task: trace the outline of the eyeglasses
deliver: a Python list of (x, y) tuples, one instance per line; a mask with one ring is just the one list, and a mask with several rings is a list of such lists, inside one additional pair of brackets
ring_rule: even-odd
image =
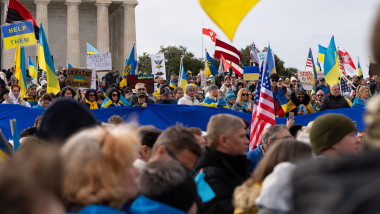
[(321, 96), (323, 97), (325, 95), (321, 94), (317, 94), (318, 97)]
[(145, 91), (145, 88), (138, 88), (140, 89), (135, 89), (138, 91)]
[(119, 95), (117, 94), (112, 94), (113, 97), (117, 97)]
[(89, 94), (89, 97), (91, 97), (95, 96), (95, 94)]
[(241, 96), (248, 96), (250, 94), (246, 93), (242, 93)]
[(291, 81), (294, 82), (298, 82), (295, 80)]
[(271, 79), (272, 82), (279, 82), (279, 79)]

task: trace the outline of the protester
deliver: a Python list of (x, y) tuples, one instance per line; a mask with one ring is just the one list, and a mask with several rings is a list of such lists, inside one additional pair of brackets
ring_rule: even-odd
[(180, 87), (176, 87), (178, 88), (174, 89), (175, 100), (176, 100), (178, 104), (178, 102), (183, 96), (184, 98), (184, 92), (182, 88)]
[(36, 105), (32, 108), (42, 109), (46, 109), (53, 100), (52, 96), (49, 94), (46, 94), (42, 95), (42, 96), (38, 102), (38, 105)]
[(228, 76), (227, 75), (224, 79), (224, 82), (221, 87), (220, 90), (221, 92), (222, 90), (223, 94), (227, 94), (230, 91), (234, 91), (235, 87), (231, 84), (231, 78)]
[(185, 86), (185, 93), (184, 97), (181, 98), (178, 102), (178, 104), (189, 105), (200, 105), (199, 101), (195, 98), (194, 94), (195, 92), (195, 87), (191, 84), (189, 84)]
[(271, 73), (270, 76), (271, 86), (273, 94), (274, 108), (275, 116), (279, 117), (283, 117), (285, 112), (282, 106), (286, 107), (287, 101), (284, 91), (281, 87), (278, 86), (278, 84), (280, 77), (277, 73)]
[(111, 103), (111, 104), (107, 106), (110, 107), (121, 106), (125, 106), (125, 105), (118, 101), (120, 101), (120, 95), (121, 97), (120, 91), (116, 88), (110, 88), (107, 92), (107, 98), (108, 96), (109, 100)]
[[(293, 140), (286, 140), (275, 144), (264, 157), (257, 167), (253, 174), (241, 185), (236, 188), (234, 192), (233, 202), (235, 207), (235, 211), (234, 214), (257, 213), (259, 208), (265, 208), (273, 211), (267, 213), (287, 213), (293, 209), (291, 205), (291, 195), (292, 189), (291, 185), (292, 173), (295, 167), (295, 163), (300, 160), (311, 159), (312, 153), (310, 146), (301, 142)], [(281, 163), (286, 163), (292, 166), (285, 169), (288, 169), (281, 174), (274, 174), (271, 172), (276, 172), (276, 166)], [(272, 186), (267, 187), (266, 182), (267, 182), (266, 177), (276, 183), (268, 183)], [(288, 198), (284, 198), (285, 195)]]
[(238, 93), (237, 97), (237, 101), (236, 102), (233, 106), (232, 109), (238, 111), (248, 113), (252, 113), (253, 105), (253, 101), (250, 99), (248, 90), (246, 88), (242, 88)]
[(74, 98), (75, 94), (76, 95), (75, 91), (72, 87), (68, 86), (63, 88), (62, 89), (60, 93), (60, 97)]
[(86, 92), (85, 97), (85, 105), (89, 107), (89, 109), (97, 109), (101, 108), (101, 105), (97, 103), (97, 97), (96, 90), (92, 89), (88, 89)]
[(140, 127), (138, 131), (141, 139), (141, 146), (138, 157), (134, 162), (133, 164), (137, 169), (142, 170), (150, 159), (152, 155), (152, 149), (157, 139), (163, 131), (159, 129), (153, 128), (148, 128)]
[(322, 77), (319, 81), (319, 86), (317, 87), (320, 87), (324, 93), (324, 95), (328, 95), (330, 93), (330, 89), (327, 85), (326, 87), (326, 83), (325, 78)]
[(147, 164), (139, 176), (138, 189), (140, 196), (135, 199), (131, 207), (131, 212), (134, 214), (168, 213), (173, 214), (197, 214), (196, 200), (198, 196), (197, 193), (197, 189), (194, 180), (182, 165), (174, 160), (168, 158), (164, 158)]
[(287, 105), (286, 110), (287, 108), (287, 114), (285, 115), (289, 115), (289, 112), (294, 112), (294, 115), (303, 115), (311, 113), (314, 113), (315, 111), (310, 102), (310, 97), (306, 92), (304, 89), (300, 88), (297, 88), (294, 93), (291, 94), (291, 96), (290, 100)]
[(27, 86), (27, 93), (23, 96), (23, 100), (27, 101), (31, 106), (32, 107), (33, 107), (39, 104), (38, 103), (39, 98), (37, 94), (37, 85), (33, 83), (29, 83)]
[(156, 103), (159, 104), (177, 104), (177, 102), (171, 99), (170, 94), (170, 89), (169, 89), (165, 87), (160, 89), (160, 100)]
[(3, 101), (3, 104), (19, 104), (23, 106), (30, 107), (31, 107), (29, 103), (21, 99), (21, 92), (20, 94), (21, 87), (19, 85), (15, 84), (11, 86), (11, 93), (9, 93), (9, 98)]
[(106, 98), (103, 93), (97, 93), (97, 103), (101, 106), (104, 101)]
[(301, 88), (301, 87), (297, 82), (297, 78), (293, 76), (292, 78), (291, 76), (290, 83), (290, 87), (289, 87), (293, 94), (296, 90), (297, 89)]
[(209, 95), (210, 96), (206, 96), (205, 100), (203, 101), (202, 106), (215, 107), (224, 108), (228, 108), (228, 106), (224, 99), (218, 95), (218, 87), (215, 85), (211, 85), (208, 87)]
[(324, 92), (322, 92), (324, 91), (320, 89), (320, 91), (319, 89), (316, 93), (316, 96), (317, 98), (315, 102), (316, 110), (316, 111), (320, 111), (320, 105), (322, 101), (325, 96)]
[(357, 90), (356, 97), (354, 100), (353, 105), (352, 103), (352, 108), (364, 108), (369, 98), (369, 88), (367, 86), (363, 86), (359, 85)]
[(114, 115), (110, 117), (107, 122), (110, 124), (116, 125), (120, 125), (123, 124), (124, 121), (123, 120), (119, 115)]
[(141, 92), (136, 93), (137, 101), (137, 103), (132, 107), (147, 107), (147, 103), (146, 100), (147, 98), (145, 92), (139, 91)]
[(132, 90), (130, 87), (126, 87), (124, 88), (125, 92), (125, 97), (130, 103), (131, 101), (131, 99), (133, 95), (133, 91)]
[(1, 91), (0, 96), (0, 103), (2, 103), (9, 98), (9, 90), (5, 88), (4, 87)]
[[(149, 98), (148, 98), (147, 94), (147, 90), (145, 84), (143, 83), (137, 83), (135, 86), (135, 90), (136, 94), (139, 92), (143, 92), (145, 93), (146, 103), (150, 104), (154, 104), (154, 101)], [(130, 102), (131, 106), (135, 106), (138, 102), (137, 97), (136, 95), (133, 95)]]
[(219, 114), (211, 117), (207, 126), (207, 146), (202, 156), (195, 167), (197, 173), (202, 172), (205, 174), (204, 180), (210, 185), (215, 194), (214, 198), (204, 203), (199, 203), (198, 206), (199, 213), (232, 213), (234, 209), (231, 202), (234, 189), (248, 178), (249, 174), (248, 169), (248, 162), (245, 155), (249, 142), (246, 136), (245, 124), (244, 124), (243, 120), (235, 116), (227, 114)]
[(330, 87), (330, 94), (326, 96), (325, 97), (320, 104), (320, 111), (322, 111), (328, 109), (335, 109), (346, 108), (350, 108), (350, 106), (346, 99), (340, 94), (339, 86), (336, 84), (332, 84)]
[(236, 102), (236, 98), (235, 94), (230, 92), (230, 93), (227, 94), (226, 98), (227, 104), (230, 109), (232, 109), (232, 107)]
[(194, 168), (194, 166), (198, 159), (202, 155), (201, 147), (193, 135), (188, 129), (178, 126), (174, 126), (165, 130), (157, 139), (153, 146), (152, 151), (151, 158), (148, 160), (151, 162), (164, 158), (170, 157), (178, 161), (185, 167), (190, 171)]
[(206, 143), (206, 139), (204, 138), (202, 134), (202, 130), (200, 128), (194, 127), (190, 127), (189, 130), (192, 134), (193, 133), (194, 136), (200, 145), (203, 147), (207, 145)]
[(379, 83), (378, 76), (376, 75), (374, 76), (373, 76), (370, 82), (369, 86), (371, 94), (372, 95), (378, 94), (377, 93)]
[(262, 133), (262, 141), (256, 148), (252, 150), (247, 153), (247, 157), (250, 161), (249, 172), (253, 172), (266, 152), (268, 151), (271, 146), (283, 140), (292, 139), (293, 137), (289, 132), (285, 125), (275, 125), (268, 128), (270, 129), (264, 130), (264, 131), (263, 135)]

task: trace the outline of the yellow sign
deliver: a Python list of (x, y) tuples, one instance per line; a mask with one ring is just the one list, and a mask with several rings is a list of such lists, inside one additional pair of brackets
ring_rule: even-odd
[(2, 31), (4, 40), (5, 48), (8, 49), (16, 48), (18, 47), (32, 45), (36, 44), (36, 40), (32, 21), (28, 21), (26, 22), (22, 22), (14, 24), (3, 26), (2, 27)]

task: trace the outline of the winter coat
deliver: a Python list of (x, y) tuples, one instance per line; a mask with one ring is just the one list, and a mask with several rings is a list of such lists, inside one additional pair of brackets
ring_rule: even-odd
[(315, 111), (310, 102), (310, 96), (307, 94), (303, 95), (306, 97), (302, 100), (302, 102), (296, 97), (295, 93), (292, 93), (291, 96), (290, 100), (287, 105), (287, 111), (286, 115), (289, 115), (289, 112), (294, 112), (296, 116), (297, 114), (298, 116), (299, 109), (301, 104), (303, 108), (306, 109), (306, 113), (305, 111), (304, 114), (314, 113)]
[(177, 104), (177, 102), (176, 101), (171, 99), (169, 100), (164, 100), (160, 99), (156, 104)]
[(232, 214), (234, 209), (232, 205), (232, 196), (235, 188), (243, 183), (249, 176), (248, 168), (249, 162), (244, 155), (231, 155), (220, 152), (210, 147), (206, 147), (204, 152), (195, 167), (196, 172), (199, 172), (202, 168), (205, 175), (204, 180), (210, 185), (216, 196), (211, 200), (207, 202), (198, 204), (198, 209), (199, 213), (209, 213), (228, 214)]
[(23, 100), (19, 97), (21, 97), (21, 92), (20, 92), (18, 97), (16, 98), (12, 92), (9, 92), (9, 98), (3, 101), (3, 104), (19, 104), (23, 106), (30, 107), (32, 106), (27, 102)]
[(249, 171), (252, 172), (253, 172), (262, 158), (264, 154), (264, 152), (262, 148), (262, 143), (260, 143), (256, 148), (252, 150), (247, 153), (247, 157), (250, 161)]
[[(248, 113), (246, 112), (249, 112), (244, 109), (248, 107), (247, 106), (246, 104), (243, 105), (241, 104), (237, 101), (232, 107), (232, 109), (238, 111)], [(253, 109), (253, 103), (251, 100), (251, 109)]]
[(186, 94), (185, 93), (184, 97), (180, 98), (178, 102), (178, 104), (189, 105), (200, 105), (199, 101), (194, 97), (191, 97)]
[(365, 106), (365, 102), (367, 101), (363, 102), (364, 101), (360, 98), (355, 98), (353, 104), (352, 103), (352, 108), (364, 108)]
[(331, 94), (326, 96), (325, 96), (320, 104), (320, 111), (322, 111), (328, 109), (335, 109), (346, 108), (350, 108), (350, 106), (347, 101), (344, 97), (340, 95), (336, 96), (332, 96)]
[[(133, 95), (130, 100), (131, 107), (132, 106), (136, 106), (134, 105), (138, 104), (138, 100), (136, 95)], [(151, 99), (147, 97), (149, 96), (145, 96), (146, 103), (149, 104), (154, 104), (154, 101)]]
[(36, 106), (37, 105), (38, 105), (39, 98), (38, 95), (34, 96), (29, 96), (28, 93), (23, 97), (23, 100), (28, 102), (31, 106), (32, 107)]
[(214, 107), (223, 108), (229, 108), (225, 100), (221, 97), (220, 97), (218, 101), (218, 98), (214, 98), (214, 99), (209, 97), (208, 95), (202, 103), (202, 106)]
[(163, 213), (174, 214), (186, 214), (186, 212), (154, 200), (144, 196), (139, 196), (133, 203), (130, 209), (132, 214), (143, 214), (160, 213), (165, 214)]

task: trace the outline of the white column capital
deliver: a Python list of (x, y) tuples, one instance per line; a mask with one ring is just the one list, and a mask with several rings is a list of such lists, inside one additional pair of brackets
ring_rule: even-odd
[(52, 1), (50, 0), (34, 0), (34, 3), (37, 4), (46, 4), (46, 5), (50, 3)]
[(96, 0), (95, 5), (97, 6), (101, 6), (106, 5), (107, 6), (111, 4), (113, 2), (110, 0)]
[(83, 1), (81, 0), (66, 0), (65, 3), (67, 5), (78, 5)]
[(124, 1), (123, 1), (122, 5), (125, 7), (133, 7), (133, 8), (137, 6), (138, 4), (137, 0), (126, 0)]

